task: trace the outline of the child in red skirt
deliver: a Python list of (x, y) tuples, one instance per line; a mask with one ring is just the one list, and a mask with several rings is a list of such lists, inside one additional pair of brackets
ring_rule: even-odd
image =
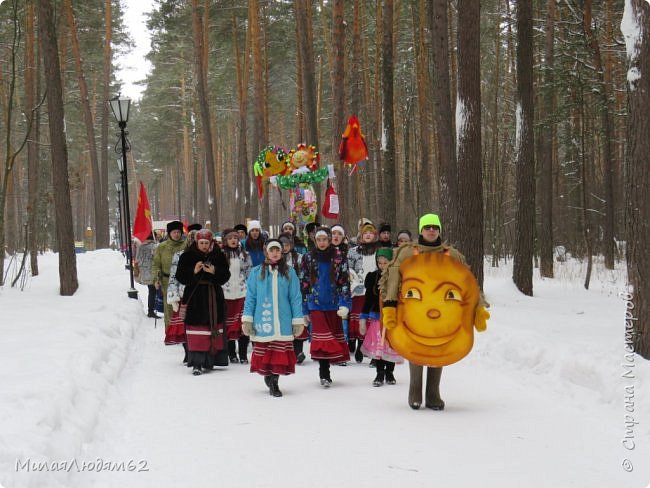
[(295, 373), (296, 356), (293, 349), (293, 339), (302, 333), (304, 326), (299, 279), (294, 270), (286, 264), (282, 254), (282, 245), (278, 239), (270, 239), (265, 245), (266, 258), (264, 262), (252, 270), (247, 281), (247, 289), (242, 320), (242, 332), (251, 337), (253, 344), (250, 370), (262, 375), (271, 395), (275, 397), (281, 397), (282, 393), (279, 388), (279, 375), (287, 375)]
[(310, 349), (311, 358), (319, 361), (320, 384), (325, 387), (331, 387), (330, 363), (338, 363), (348, 361), (350, 356), (342, 325), (342, 319), (347, 318), (351, 304), (347, 259), (342, 252), (331, 244), (332, 238), (330, 229), (321, 227), (316, 230), (314, 248), (303, 257), (301, 268), (301, 287), (303, 299), (303, 312), (310, 322), (312, 339)]
[(222, 234), (223, 242), (223, 251), (229, 263), (230, 279), (223, 287), (226, 307), (226, 325), (228, 344), (228, 351), (230, 363), (248, 364), (247, 351), (250, 337), (242, 334), (241, 320), (246, 292), (246, 282), (252, 266), (251, 256), (241, 247), (238, 231), (229, 228), (224, 230)]
[(393, 386), (396, 382), (393, 372), (396, 363), (400, 364), (404, 361), (398, 353), (391, 348), (388, 340), (382, 332), (383, 327), (380, 320), (380, 307), (379, 280), (383, 272), (387, 267), (393, 256), (392, 248), (383, 247), (376, 250), (376, 259), (378, 269), (367, 274), (365, 280), (365, 299), (359, 325), (360, 333), (365, 337), (360, 349), (365, 356), (375, 360), (376, 368), (376, 376), (373, 382), (373, 386), (378, 387), (386, 383)]

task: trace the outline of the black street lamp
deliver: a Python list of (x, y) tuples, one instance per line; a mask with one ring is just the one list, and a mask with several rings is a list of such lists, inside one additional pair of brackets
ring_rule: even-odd
[(133, 268), (131, 256), (132, 252), (132, 244), (129, 197), (128, 188), (128, 175), (127, 152), (130, 148), (126, 138), (126, 127), (128, 120), (131, 99), (121, 97), (118, 95), (108, 101), (114, 116), (120, 128), (121, 144), (121, 152), (122, 158), (118, 160), (118, 164), (122, 178), (121, 178), (125, 216), (125, 227), (128, 246), (127, 250), (127, 254), (129, 261), (130, 288), (127, 292), (129, 298), (138, 299), (138, 293), (134, 286)]
[(118, 233), (117, 237), (119, 242), (119, 249), (121, 253), (124, 245), (124, 236), (122, 211), (121, 188), (121, 183), (115, 183), (115, 187), (117, 192), (118, 212)]

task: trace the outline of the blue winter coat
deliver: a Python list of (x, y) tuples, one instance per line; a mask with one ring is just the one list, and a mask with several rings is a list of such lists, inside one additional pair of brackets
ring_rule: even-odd
[(264, 264), (253, 268), (247, 280), (247, 289), (245, 303), (242, 318), (242, 322), (252, 322), (255, 333), (254, 341), (263, 342), (293, 340), (293, 324), (299, 325), (304, 323), (302, 308), (302, 298), (298, 276), (293, 269), (289, 268), (289, 279), (281, 275), (275, 270), (268, 270), (264, 279), (260, 279), (261, 271)]

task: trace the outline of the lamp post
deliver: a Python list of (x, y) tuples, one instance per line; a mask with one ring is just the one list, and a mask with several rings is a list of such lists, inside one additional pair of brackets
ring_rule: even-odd
[(130, 149), (126, 137), (126, 127), (128, 120), (130, 105), (130, 99), (122, 97), (118, 95), (108, 101), (110, 105), (111, 109), (120, 129), (121, 145), (121, 159), (118, 159), (118, 164), (122, 178), (121, 180), (124, 198), (124, 212), (126, 236), (128, 245), (127, 254), (129, 261), (130, 288), (127, 292), (129, 298), (138, 299), (138, 293), (134, 286), (133, 268), (131, 256), (132, 252), (132, 246), (130, 210), (128, 187), (128, 175), (127, 152)]
[(121, 183), (115, 183), (115, 187), (117, 192), (118, 202), (118, 231), (119, 249), (121, 253), (124, 244), (123, 227), (122, 209), (121, 192)]

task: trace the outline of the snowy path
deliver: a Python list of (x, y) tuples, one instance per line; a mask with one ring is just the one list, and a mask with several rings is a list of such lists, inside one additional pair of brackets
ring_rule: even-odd
[[(139, 314), (136, 304), (125, 297), (122, 275), (112, 258), (87, 262), (105, 274), (96, 291), (120, 298), (99, 307), (89, 296), (77, 298), (77, 306), (103, 314), (89, 342), (102, 355), (52, 363), (51, 379), (40, 384), (38, 400), (44, 413), (32, 428), (35, 432), (21, 438), (22, 418), (6, 440), (0, 440), (0, 467), (12, 469), (10, 454), (59, 460), (72, 454), (79, 461), (132, 462), (133, 472), (3, 473), (0, 481), (7, 486), (126, 487), (233, 486), (266, 487), (362, 487), (393, 486), (428, 487), (616, 487), (645, 488), (650, 480), (649, 451), (648, 364), (638, 364), (636, 386), (637, 448), (629, 453), (621, 446), (624, 410), (621, 374), (622, 348), (616, 341), (620, 336), (620, 300), (595, 292), (588, 294), (556, 283), (540, 286), (536, 299), (514, 297), (507, 279), (491, 278), (492, 317), (486, 333), (480, 335), (470, 356), (443, 372), (442, 393), (447, 405), (445, 412), (413, 411), (406, 405), (408, 369), (405, 365), (396, 367), (397, 386), (370, 387), (375, 372), (364, 363), (332, 368), (334, 386), (326, 391), (319, 386), (317, 365), (309, 361), (279, 383), (285, 395), (279, 399), (270, 398), (261, 378), (239, 364), (195, 378), (180, 364), (182, 349), (162, 345), (162, 326)], [(2, 404), (0, 427), (12, 426), (7, 417), (22, 415), (21, 407), (33, 406), (20, 381), (11, 386), (17, 401)], [(18, 354), (2, 346), (2, 365), (10, 369)], [(620, 462), (627, 453), (636, 466), (632, 473), (624, 472)], [(70, 376), (77, 388), (61, 391), (51, 380), (65, 387)], [(63, 410), (61, 404), (71, 409), (59, 419), (46, 412)], [(88, 374), (69, 369), (71, 364), (81, 364)], [(68, 337), (57, 347), (68, 347), (75, 338)], [(595, 312), (596, 304), (612, 304)], [(52, 397), (52, 404), (46, 404), (44, 394)], [(559, 306), (569, 292), (572, 298)]]

